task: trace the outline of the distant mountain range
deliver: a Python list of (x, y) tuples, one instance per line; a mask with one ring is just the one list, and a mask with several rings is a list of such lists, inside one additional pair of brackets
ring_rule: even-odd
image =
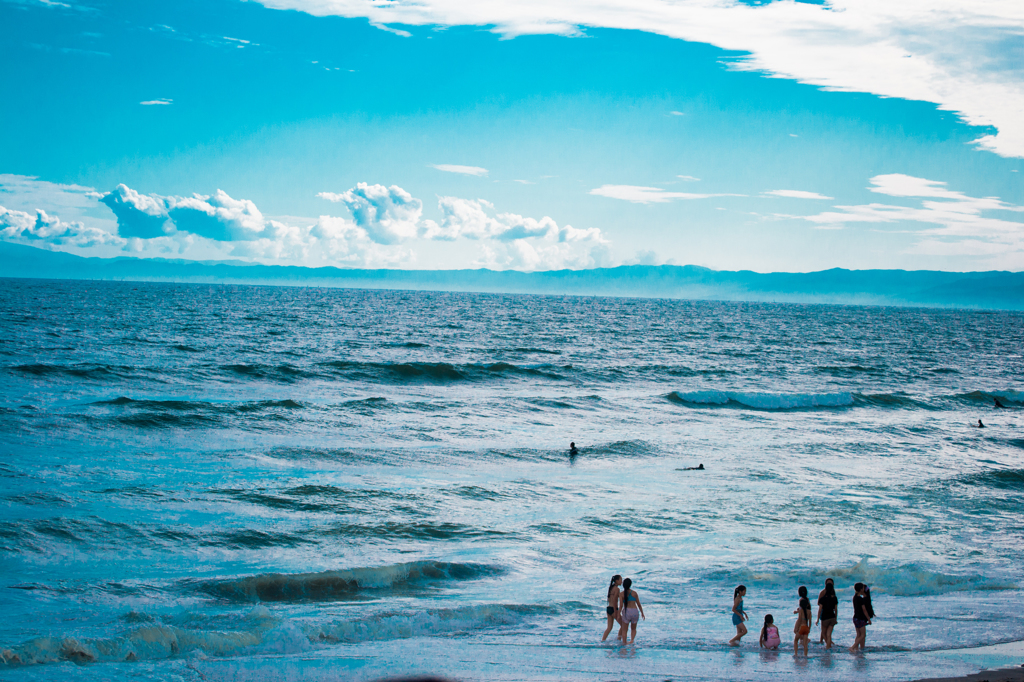
[(248, 264), (243, 262), (209, 262), (121, 257), (112, 259), (88, 258), (9, 243), (0, 243), (0, 277), (89, 280), (116, 280), (424, 290), (616, 296), (778, 302), (862, 304), (1024, 310), (1024, 274), (999, 271), (963, 272), (834, 269), (811, 273), (757, 273), (749, 271), (718, 271), (696, 266), (623, 266), (612, 268), (534, 272), (475, 270), (376, 270)]

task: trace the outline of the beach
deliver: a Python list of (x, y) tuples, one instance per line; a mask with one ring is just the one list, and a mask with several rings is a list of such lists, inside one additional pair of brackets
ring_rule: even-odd
[[(1021, 537), (1024, 526), (1024, 399), (1021, 314), (1013, 313), (871, 307), (100, 282), (80, 284), (10, 280), (0, 295), (0, 429), (4, 435), (0, 646), (4, 679), (367, 680), (426, 673), (460, 679), (522, 680), (856, 678), (899, 682), (1022, 664)], [(791, 655), (797, 588), (807, 586), (813, 605), (827, 578), (834, 579), (839, 605), (834, 651), (823, 651), (813, 627), (808, 659)], [(631, 578), (645, 610), (633, 646), (601, 643), (607, 588), (614, 573)], [(864, 653), (851, 656), (853, 585), (869, 584), (875, 612)], [(731, 649), (733, 592), (745, 584), (749, 634)], [(762, 651), (756, 641), (766, 614), (773, 614), (783, 638), (779, 651)]]

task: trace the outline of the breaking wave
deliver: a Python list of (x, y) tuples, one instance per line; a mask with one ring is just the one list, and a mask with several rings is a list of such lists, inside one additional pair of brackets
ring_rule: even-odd
[(709, 576), (723, 581), (790, 589), (797, 585), (804, 584), (811, 586), (823, 585), (826, 578), (834, 578), (838, 591), (852, 591), (853, 583), (860, 582), (868, 584), (874, 594), (887, 594), (897, 596), (912, 596), (937, 595), (955, 592), (987, 590), (1018, 590), (1018, 585), (1010, 581), (973, 574), (947, 574), (914, 564), (890, 566), (871, 563), (865, 558), (852, 566), (830, 569), (783, 569), (776, 571), (769, 569), (743, 569), (737, 572), (719, 572)]
[(761, 410), (783, 410), (848, 407), (854, 404), (853, 393), (796, 393), (792, 394), (704, 390), (702, 391), (684, 392), (672, 391), (667, 397), (670, 401), (687, 406), (699, 406), (704, 407), (727, 406)]
[(353, 599), (366, 592), (384, 592), (407, 591), (436, 587), (450, 581), (465, 581), (501, 575), (505, 570), (490, 565), (433, 561), (420, 561), (385, 566), (301, 574), (268, 574), (203, 583), (199, 588), (210, 595), (232, 601), (250, 602), (335, 601)]

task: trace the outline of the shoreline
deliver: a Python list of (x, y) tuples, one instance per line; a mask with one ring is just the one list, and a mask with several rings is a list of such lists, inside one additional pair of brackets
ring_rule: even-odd
[(1024, 666), (1011, 667), (987, 670), (983, 670), (977, 673), (965, 676), (931, 678), (914, 680), (911, 682), (1024, 682)]

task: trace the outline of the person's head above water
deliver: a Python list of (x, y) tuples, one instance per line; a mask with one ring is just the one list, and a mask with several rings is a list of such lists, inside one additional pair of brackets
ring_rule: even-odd
[(984, 424), (983, 424), (981, 419), (978, 420), (978, 425), (976, 425), (980, 428), (984, 428)]
[(704, 469), (704, 466), (701, 462), (697, 468), (697, 469), (702, 470)]

